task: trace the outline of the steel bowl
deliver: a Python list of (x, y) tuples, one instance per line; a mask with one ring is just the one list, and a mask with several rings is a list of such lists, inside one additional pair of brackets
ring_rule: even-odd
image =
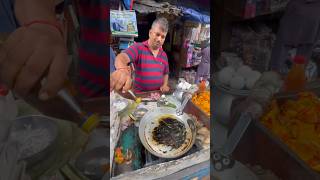
[[(188, 152), (193, 145), (195, 141), (196, 135), (196, 126), (193, 118), (192, 118), (184, 112), (182, 115), (177, 115), (175, 109), (166, 107), (159, 107), (152, 110), (148, 111), (140, 121), (139, 130), (139, 137), (142, 143), (147, 150), (154, 155), (158, 157), (165, 158), (174, 158), (179, 157)], [(170, 146), (165, 146), (167, 145), (160, 144), (153, 139), (152, 134), (155, 127), (159, 126), (159, 120), (164, 116), (171, 117), (183, 123), (186, 129), (186, 139), (184, 143), (180, 147), (175, 149)]]
[(141, 108), (134, 110), (134, 112), (129, 116), (136, 121), (137, 121), (141, 120), (144, 115), (148, 112), (148, 109), (144, 108)]
[(216, 81), (212, 90), (212, 94), (214, 94), (214, 98), (213, 100), (214, 104), (218, 104), (218, 106), (215, 106), (212, 113), (210, 114), (214, 114), (215, 119), (221, 123), (228, 126), (230, 117), (232, 104), (235, 99), (239, 98), (246, 97), (249, 95), (250, 91), (248, 90), (236, 90), (229, 87), (217, 81)]
[[(129, 101), (125, 99), (117, 99), (112, 103), (112, 107), (114, 108), (120, 113), (124, 112), (128, 107), (129, 105)], [(124, 103), (125, 105), (123, 108), (119, 109), (117, 109), (115, 104), (117, 104), (118, 103)]]
[(56, 123), (49, 117), (38, 115), (32, 115), (30, 116), (25, 116), (17, 118), (13, 123), (12, 127), (11, 128), (10, 133), (14, 133), (20, 131), (22, 131), (29, 127), (31, 127), (31, 129), (34, 129), (43, 128), (48, 131), (51, 137), (51, 139), (47, 146), (46, 146), (41, 150), (40, 151), (35, 153), (28, 156), (22, 156), (18, 159), (21, 160), (26, 161), (29, 167), (42, 160), (51, 152), (52, 152), (53, 148), (52, 148), (58, 136), (58, 127)]
[(81, 153), (78, 158), (77, 158), (75, 163), (75, 167), (80, 171), (87, 177), (93, 180), (100, 180), (104, 177), (110, 177), (110, 173), (109, 169), (110, 167), (109, 154), (110, 150), (109, 147), (105, 146), (101, 146), (90, 150), (86, 152)]

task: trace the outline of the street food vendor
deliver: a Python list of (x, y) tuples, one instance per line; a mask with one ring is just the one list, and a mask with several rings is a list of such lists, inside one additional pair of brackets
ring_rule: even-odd
[[(162, 48), (164, 42), (168, 31), (168, 21), (164, 18), (157, 18), (153, 23), (151, 28), (149, 31), (149, 39), (145, 41), (140, 43), (136, 43), (125, 50), (116, 57), (115, 63), (116, 71), (111, 74), (110, 81), (110, 90), (116, 89), (117, 90), (127, 91), (127, 90), (131, 89), (132, 83), (131, 73), (134, 69), (135, 75), (133, 85), (134, 90), (138, 92), (157, 90), (161, 90), (162, 92), (166, 92), (170, 89), (168, 85), (169, 71), (168, 59), (166, 54)], [(130, 64), (134, 66), (134, 68), (130, 68)]]

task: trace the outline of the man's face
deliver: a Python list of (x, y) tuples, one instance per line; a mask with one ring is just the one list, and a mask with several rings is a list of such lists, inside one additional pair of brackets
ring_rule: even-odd
[(160, 49), (158, 48), (162, 47), (163, 43), (164, 43), (165, 39), (167, 33), (163, 31), (163, 30), (160, 25), (156, 24), (153, 29), (152, 27), (150, 31), (149, 30), (149, 34), (150, 46), (154, 49)]

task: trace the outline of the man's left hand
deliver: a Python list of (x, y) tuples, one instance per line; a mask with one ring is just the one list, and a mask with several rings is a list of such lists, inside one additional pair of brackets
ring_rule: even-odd
[(170, 89), (171, 88), (167, 85), (162, 85), (160, 88), (161, 92), (168, 92)]

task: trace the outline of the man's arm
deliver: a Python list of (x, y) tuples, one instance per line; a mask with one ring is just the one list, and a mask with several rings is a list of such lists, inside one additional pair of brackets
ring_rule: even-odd
[(163, 92), (167, 92), (171, 89), (170, 88), (168, 85), (169, 74), (165, 74), (163, 78), (163, 83), (161, 87), (160, 86), (160, 91)]
[(131, 76), (131, 71), (129, 65), (128, 67), (128, 62), (129, 64), (130, 60), (129, 56), (125, 53), (121, 53), (116, 57), (115, 62), (115, 66), (116, 70), (111, 74), (110, 79), (110, 91), (114, 90), (121, 90), (125, 92), (126, 91), (130, 89), (131, 89), (131, 85), (132, 81)]
[[(164, 72), (163, 83), (161, 87), (160, 88), (161, 91), (164, 92), (168, 92), (170, 89), (169, 85), (168, 87), (169, 72), (169, 66), (167, 63), (165, 66)], [(166, 57), (167, 59), (167, 56)]]
[(115, 64), (116, 71), (111, 74), (110, 81), (110, 91), (114, 90), (121, 90), (121, 88), (123, 92), (127, 91), (132, 88), (131, 87), (132, 80), (131, 77), (131, 71), (129, 66), (128, 65), (129, 62), (134, 62), (138, 59), (138, 55), (139, 51), (138, 48), (139, 44), (134, 44), (125, 50), (116, 57)]
[(163, 86), (168, 86), (168, 82), (169, 76), (168, 74), (165, 74), (163, 80)]
[(127, 67), (129, 62), (130, 62), (130, 60), (129, 56), (125, 53), (121, 53), (116, 57), (115, 62), (115, 66), (116, 70), (118, 69)]

